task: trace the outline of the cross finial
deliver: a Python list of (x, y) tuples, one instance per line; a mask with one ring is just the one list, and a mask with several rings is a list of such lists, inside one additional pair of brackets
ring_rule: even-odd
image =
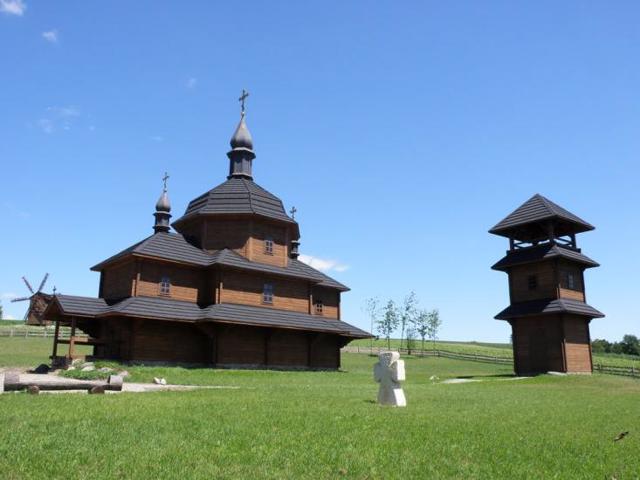
[(55, 296), (57, 293), (57, 288), (55, 285), (53, 288), (53, 295)]
[(245, 112), (245, 99), (249, 96), (249, 92), (247, 92), (244, 88), (242, 91), (242, 95), (240, 96), (238, 100), (241, 102), (241, 115), (244, 116)]
[(170, 177), (166, 171), (163, 178), (162, 177), (163, 183), (163, 191), (166, 192), (167, 192), (167, 181)]
[(297, 212), (297, 208), (296, 210), (295, 206), (292, 206), (291, 211), (290, 209), (291, 218), (294, 219), (295, 219), (295, 213)]

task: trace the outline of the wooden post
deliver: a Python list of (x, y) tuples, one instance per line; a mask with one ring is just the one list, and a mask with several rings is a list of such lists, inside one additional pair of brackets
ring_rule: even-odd
[(59, 331), (59, 319), (56, 319), (55, 325), (54, 338), (53, 347), (52, 358), (52, 362), (55, 362), (55, 358), (57, 357), (58, 339)]
[(72, 317), (71, 326), (71, 331), (69, 345), (68, 358), (73, 359), (75, 347), (75, 343), (76, 321), (76, 317)]

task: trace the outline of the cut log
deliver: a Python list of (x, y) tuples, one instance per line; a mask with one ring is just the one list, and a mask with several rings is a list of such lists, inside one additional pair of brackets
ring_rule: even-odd
[(122, 391), (122, 377), (116, 375), (109, 377), (109, 382), (99, 381), (84, 381), (52, 376), (47, 376), (41, 380), (21, 381), (19, 375), (15, 374), (5, 374), (4, 382), (3, 386), (5, 391), (19, 391), (34, 386), (43, 391), (52, 390), (90, 390), (94, 387), (102, 387), (106, 390), (118, 391)]

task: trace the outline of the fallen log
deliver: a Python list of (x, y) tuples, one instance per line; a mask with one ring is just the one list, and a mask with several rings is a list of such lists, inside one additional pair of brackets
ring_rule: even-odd
[[(20, 375), (12, 373), (5, 373), (3, 385), (0, 389), (0, 393), (4, 388), (4, 391), (20, 391), (28, 388), (32, 386), (36, 387), (41, 391), (87, 390), (88, 391), (97, 387), (101, 389), (115, 391), (121, 391), (123, 384), (123, 377), (116, 375), (111, 375), (106, 382), (102, 381), (87, 381), (63, 378), (64, 377), (56, 377), (47, 375), (46, 378), (38, 379), (26, 379), (21, 382)], [(2, 376), (0, 376), (0, 381), (2, 381)]]

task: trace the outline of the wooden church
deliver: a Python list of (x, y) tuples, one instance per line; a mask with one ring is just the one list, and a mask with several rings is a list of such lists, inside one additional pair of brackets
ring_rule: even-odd
[[(171, 210), (166, 187), (156, 205), (154, 234), (94, 266), (93, 270), (101, 273), (98, 298), (57, 295), (45, 313), (56, 325), (52, 359), (65, 362), (75, 356), (75, 345), (93, 345), (93, 357), (126, 361), (158, 361), (228, 367), (335, 369), (340, 367), (340, 348), (353, 339), (371, 337), (367, 333), (341, 320), (340, 294), (349, 290), (346, 286), (298, 260), (299, 227), (294, 218), (286, 213), (281, 200), (253, 181), (252, 166), (254, 158), (253, 142), (245, 121), (243, 93), (241, 118), (230, 143), (229, 174), (225, 182), (192, 200), (183, 215), (170, 226)], [(59, 325), (71, 326), (71, 339), (59, 339)], [(68, 346), (68, 353), (59, 357), (62, 343)], [(86, 332), (89, 338), (77, 336), (78, 331)]]
[(491, 229), (490, 233), (509, 238), (509, 249), (504, 257), (494, 265), (493, 269), (507, 272), (509, 279), (510, 305), (494, 318), (509, 321), (512, 328), (512, 336), (515, 370), (518, 375), (534, 374), (552, 371), (571, 373), (592, 373), (591, 343), (589, 325), (591, 319), (603, 317), (602, 313), (586, 303), (584, 273), (586, 269), (599, 266), (596, 262), (583, 254), (577, 245), (576, 234), (592, 230), (593, 226), (537, 193), (530, 199)]

